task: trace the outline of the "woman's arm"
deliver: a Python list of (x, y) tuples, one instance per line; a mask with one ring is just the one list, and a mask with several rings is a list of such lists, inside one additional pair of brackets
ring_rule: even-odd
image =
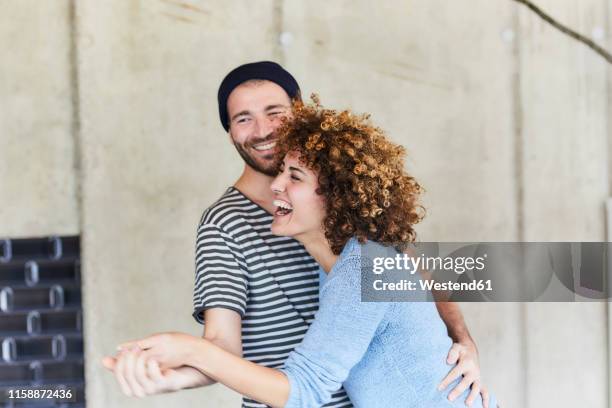
[(165, 370), (183, 366), (193, 367), (204, 375), (223, 384), (244, 395), (274, 407), (283, 407), (288, 398), (289, 390), (289, 383), (286, 376), (280, 371), (255, 364), (231, 353), (218, 346), (206, 339), (179, 332), (169, 332), (156, 334), (134, 342), (125, 343), (120, 346), (123, 354), (131, 354), (133, 358), (143, 358), (148, 362), (154, 361), (158, 363), (161, 369)]
[(334, 270), (321, 289), (320, 306), (315, 318), (303, 340), (289, 356), (281, 372), (239, 361), (208, 345), (195, 352), (190, 358), (205, 374), (256, 400), (275, 406), (296, 407), (309, 407), (320, 406), (329, 401), (333, 392), (339, 389), (348, 376), (351, 369), (362, 360), (378, 328), (382, 325), (389, 303), (361, 302), (361, 262), (358, 257), (343, 260)]
[(286, 375), (279, 370), (266, 367), (253, 363), (230, 353), (208, 341), (204, 340), (194, 347), (186, 358), (189, 364), (215, 380), (248, 397), (273, 407), (284, 407), (288, 399), (290, 385)]
[(232, 354), (206, 340), (181, 333), (161, 333), (135, 343), (145, 350), (149, 358), (159, 361), (162, 367), (170, 368), (183, 365), (189, 365), (238, 392), (260, 402), (276, 407), (287, 407), (320, 406), (329, 401), (332, 393), (340, 388), (353, 366), (361, 360), (381, 323), (388, 307), (387, 303), (361, 302), (360, 279), (360, 258), (346, 260), (328, 279), (321, 291), (320, 308), (304, 339), (289, 356), (282, 370), (277, 370), (257, 365)]
[[(115, 374), (116, 379), (125, 395), (141, 397), (148, 395), (177, 391), (181, 389), (206, 386), (217, 382), (193, 367), (185, 366), (161, 371), (159, 367), (146, 361), (146, 354), (134, 355), (137, 353), (121, 353), (114, 357), (105, 357), (102, 364)], [(204, 311), (204, 319), (205, 323), (203, 337), (211, 342), (235, 355), (242, 356), (241, 329), (241, 318), (239, 314), (232, 310), (215, 307)]]

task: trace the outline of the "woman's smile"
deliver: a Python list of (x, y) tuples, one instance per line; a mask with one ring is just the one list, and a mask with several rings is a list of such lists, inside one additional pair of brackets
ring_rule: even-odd
[(274, 219), (272, 225), (272, 232), (277, 235), (290, 236), (300, 240), (301, 237), (320, 231), (325, 212), (322, 196), (315, 192), (318, 186), (316, 174), (310, 169), (304, 166), (299, 160), (299, 155), (290, 153), (283, 159), (282, 169), (273, 182), (271, 186), (275, 196), (273, 203), (276, 208), (274, 212)]
[(286, 201), (278, 199), (274, 199), (273, 204), (277, 207), (275, 211), (275, 216), (285, 216), (289, 214), (293, 211), (293, 206), (292, 208), (291, 204)]

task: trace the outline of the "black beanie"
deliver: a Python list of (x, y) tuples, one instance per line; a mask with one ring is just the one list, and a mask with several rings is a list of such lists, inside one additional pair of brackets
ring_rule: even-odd
[(254, 79), (268, 80), (275, 83), (283, 88), (291, 99), (299, 97), (300, 91), (298, 83), (292, 75), (278, 64), (270, 61), (262, 61), (260, 62), (250, 63), (239, 66), (230, 72), (223, 80), (218, 91), (218, 100), (219, 114), (222, 125), (226, 131), (229, 131), (229, 119), (227, 109), (227, 101), (230, 94), (236, 87), (245, 82)]

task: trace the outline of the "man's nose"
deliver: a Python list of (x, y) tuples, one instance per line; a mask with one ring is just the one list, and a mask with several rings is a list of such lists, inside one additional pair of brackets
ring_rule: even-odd
[(274, 125), (272, 120), (266, 117), (261, 118), (257, 119), (256, 124), (257, 125), (256, 130), (256, 136), (261, 137), (259, 138), (264, 138), (270, 135), (274, 130)]

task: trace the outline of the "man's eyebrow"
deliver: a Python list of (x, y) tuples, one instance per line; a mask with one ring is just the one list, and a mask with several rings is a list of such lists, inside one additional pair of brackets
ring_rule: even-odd
[(305, 175), (307, 174), (302, 170), (298, 168), (291, 166), (289, 168), (290, 170), (294, 170), (299, 172)]
[(230, 121), (232, 121), (238, 117), (244, 115), (249, 115), (250, 113), (250, 111), (246, 110), (244, 110), (237, 113), (230, 118)]
[[(281, 104), (276, 104), (272, 105), (269, 105), (263, 110), (267, 112), (272, 110), (282, 108), (282, 109), (286, 109), (289, 107), (288, 106)], [(230, 121), (232, 121), (238, 117), (241, 116), (245, 115), (249, 115), (252, 113), (248, 110), (244, 110), (237, 113), (230, 118)]]
[(268, 111), (280, 108), (287, 109), (288, 107), (288, 106), (281, 104), (277, 104), (273, 105), (270, 105), (265, 108), (265, 111)]

